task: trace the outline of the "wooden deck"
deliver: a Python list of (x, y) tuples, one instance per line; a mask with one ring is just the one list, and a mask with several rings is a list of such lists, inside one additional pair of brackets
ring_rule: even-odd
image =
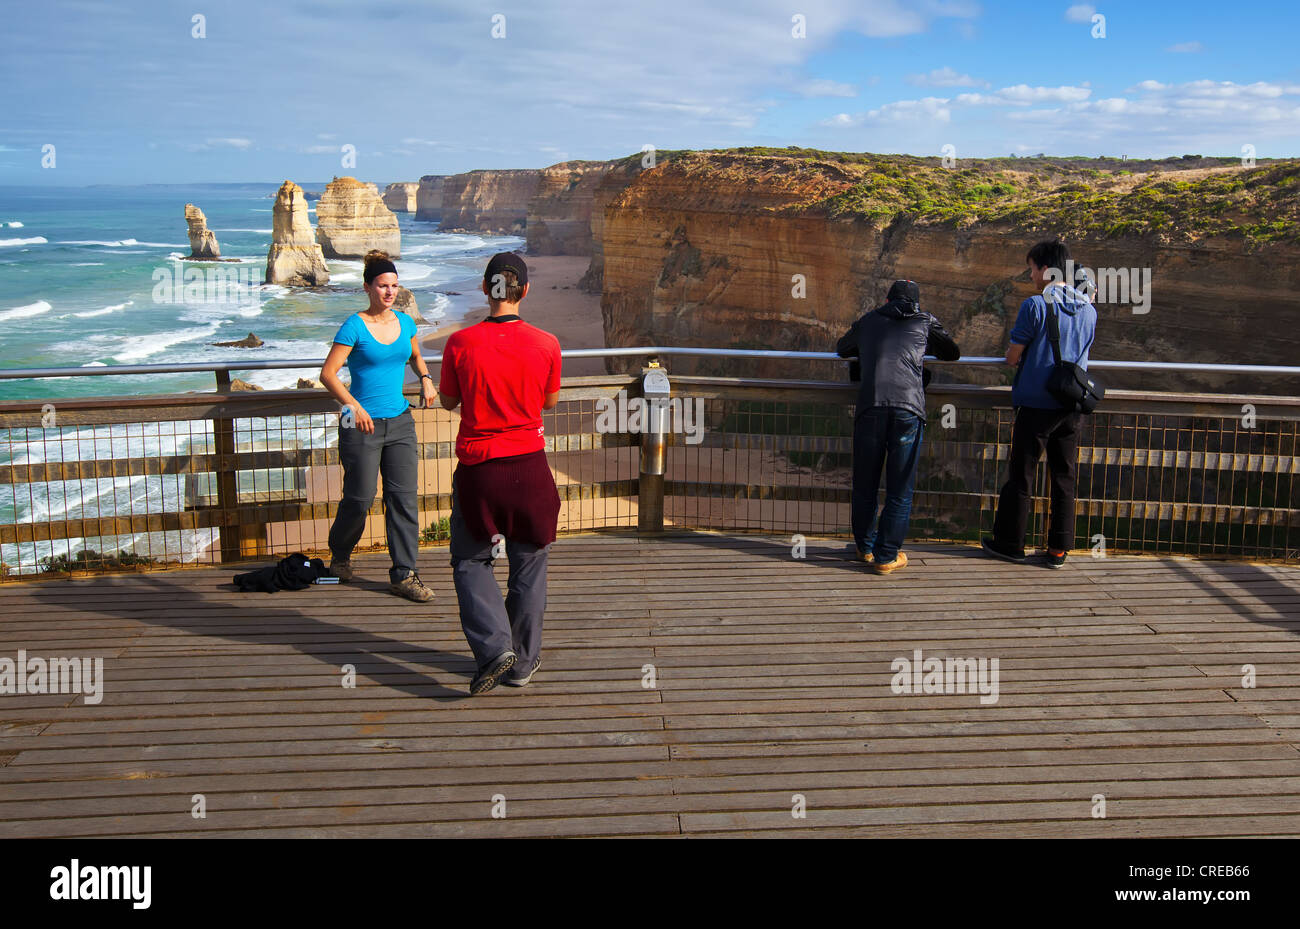
[[(0, 657), (105, 655), (105, 694), (97, 706), (77, 696), (0, 695), (0, 836), (566, 836), (846, 835), (861, 836), (1300, 836), (1300, 568), (1178, 559), (1074, 557), (1063, 571), (993, 562), (967, 547), (916, 545), (908, 569), (884, 579), (847, 560), (843, 540), (809, 540), (806, 559), (793, 559), (786, 539), (702, 534), (651, 540), (609, 535), (565, 536), (553, 549), (543, 668), (531, 686), (466, 697), (471, 664), (458, 622), (445, 549), (425, 549), (420, 573), (439, 593), (432, 605), (415, 605), (386, 594), (386, 555), (361, 556), (356, 584), (272, 595), (237, 593), (228, 567), (0, 586)], [(983, 706), (976, 694), (895, 694), (891, 662), (920, 648), (925, 656), (999, 658), (999, 700)], [(344, 664), (356, 666), (356, 689), (341, 686)], [(1242, 687), (1245, 664), (1255, 665), (1256, 687)], [(206, 800), (206, 819), (191, 815), (196, 793)], [(805, 797), (806, 818), (792, 816), (796, 793)], [(1093, 817), (1096, 794), (1106, 798), (1106, 819)], [(505, 818), (492, 817), (496, 796), (505, 796)], [(646, 664), (655, 666), (655, 688), (643, 686)]]

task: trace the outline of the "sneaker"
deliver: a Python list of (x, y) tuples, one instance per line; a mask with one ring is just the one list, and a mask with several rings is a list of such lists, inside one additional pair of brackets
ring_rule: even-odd
[(1055, 569), (1063, 568), (1065, 566), (1068, 552), (1048, 549), (1046, 557), (1046, 561), (1048, 566)]
[(869, 565), (874, 563), (874, 557), (872, 552), (866, 551), (855, 550), (854, 558), (856, 560), (864, 562)]
[(894, 560), (886, 563), (874, 562), (873, 567), (876, 574), (885, 575), (892, 573), (904, 567), (908, 564), (908, 558), (905, 552), (899, 551)]
[(350, 581), (353, 576), (353, 571), (350, 559), (342, 559), (332, 558), (329, 567), (330, 572), (344, 582)]
[(540, 656), (534, 662), (531, 668), (526, 675), (522, 676), (506, 675), (503, 681), (507, 686), (522, 687), (528, 684), (540, 667), (541, 661)]
[(515, 663), (518, 656), (512, 651), (506, 651), (493, 660), (486, 668), (478, 672), (473, 679), (470, 686), (470, 694), (475, 695), (485, 692), (495, 687)]
[(983, 549), (987, 554), (1005, 561), (1021, 564), (1027, 560), (1024, 550), (1014, 551), (1004, 550), (998, 546), (992, 536), (984, 536), (981, 543)]
[(389, 589), (391, 593), (405, 598), (414, 602), (427, 602), (433, 599), (435, 595), (431, 589), (424, 585), (416, 572), (412, 572), (399, 583), (390, 583)]

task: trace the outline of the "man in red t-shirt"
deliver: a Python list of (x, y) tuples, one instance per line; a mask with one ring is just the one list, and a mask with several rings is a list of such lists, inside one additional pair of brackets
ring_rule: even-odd
[[(492, 311), (485, 321), (454, 333), (444, 347), (439, 392), (443, 408), (462, 411), (455, 452), (459, 463), (453, 478), (450, 552), (462, 626), (476, 660), (477, 671), (470, 685), (470, 694), (483, 693), (501, 683), (525, 686), (540, 666), (541, 627), (546, 603), (546, 569), (550, 547), (555, 538), (560, 501), (546, 456), (542, 411), (557, 406), (561, 372), (560, 346), (556, 337), (519, 319), (519, 304), (528, 293), (527, 266), (519, 254), (495, 254), (485, 270), (483, 288)], [(503, 602), (492, 571), (503, 544), (509, 563), (508, 595)]]

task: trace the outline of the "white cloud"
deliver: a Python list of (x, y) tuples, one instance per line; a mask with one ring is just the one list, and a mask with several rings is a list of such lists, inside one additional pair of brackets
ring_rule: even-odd
[(1169, 46), (1165, 50), (1172, 53), (1198, 53), (1204, 50), (1202, 43), (1198, 41), (1188, 41), (1190, 42), (1179, 43)]
[(1077, 23), (1091, 23), (1091, 18), (1097, 11), (1095, 6), (1088, 4), (1076, 4), (1067, 8), (1065, 12), (1065, 19), (1070, 22)]
[(210, 138), (205, 140), (206, 147), (228, 147), (243, 150), (250, 148), (253, 144), (251, 140), (244, 138)]
[(826, 79), (814, 79), (802, 83), (794, 89), (804, 97), (857, 97), (858, 89), (855, 85)]
[(909, 74), (905, 79), (910, 85), (926, 87), (987, 87), (991, 86), (987, 81), (979, 80), (968, 75), (959, 73), (949, 66), (945, 66), (931, 71), (927, 74)]
[(1087, 87), (1062, 86), (1058, 87), (1032, 87), (1022, 84), (1003, 88), (991, 94), (967, 93), (959, 94), (956, 98), (957, 103), (970, 106), (1028, 106), (1036, 103), (1049, 102), (1077, 102), (1088, 99), (1092, 90)]

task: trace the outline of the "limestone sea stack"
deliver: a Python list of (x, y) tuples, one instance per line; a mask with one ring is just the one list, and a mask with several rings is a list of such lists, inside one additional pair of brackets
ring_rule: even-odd
[(331, 259), (359, 259), (372, 249), (386, 251), (392, 259), (400, 258), (400, 234), (396, 216), (385, 206), (374, 185), (363, 183), (352, 177), (337, 177), (328, 185), (317, 205), (317, 238), (324, 256)]
[(390, 183), (386, 188), (383, 195), (384, 204), (393, 212), (414, 213), (417, 208), (417, 192), (420, 184), (413, 182)]
[(430, 325), (419, 312), (418, 305), (412, 292), (404, 287), (399, 287), (399, 291), (392, 309), (407, 313), (417, 325)]
[(442, 189), (446, 176), (436, 175), (427, 175), (420, 178), (416, 195), (416, 207), (414, 219), (418, 221), (439, 222), (441, 218), (442, 196)]
[(273, 212), (273, 241), (267, 256), (266, 282), (272, 284), (285, 284), (295, 286), (316, 286), (328, 284), (329, 274), (320, 245), (316, 241), (308, 217), (308, 204), (302, 188), (287, 179), (278, 191)]
[(213, 232), (207, 228), (205, 216), (201, 209), (192, 204), (185, 204), (185, 218), (188, 225), (188, 234), (191, 247), (190, 259), (216, 259), (220, 257), (219, 245)]

